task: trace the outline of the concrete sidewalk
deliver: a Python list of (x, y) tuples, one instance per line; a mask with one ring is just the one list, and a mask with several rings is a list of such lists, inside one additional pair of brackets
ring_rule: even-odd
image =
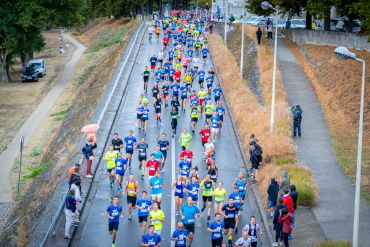
[[(315, 179), (319, 188), (319, 197), (317, 205), (312, 208), (314, 214), (328, 240), (339, 239), (352, 242), (352, 235), (354, 211), (355, 186), (339, 166), (334, 150), (329, 130), (326, 124), (325, 119), (321, 105), (314, 90), (309, 90), (314, 88), (301, 67), (299, 62), (296, 58), (283, 38), (278, 38), (278, 51), (277, 56), (284, 85), (288, 95), (289, 105), (299, 104), (303, 110), (302, 118), (302, 138), (295, 139), (295, 143), (298, 148), (298, 160), (304, 165), (312, 169)], [(363, 197), (361, 197), (360, 228), (359, 241), (362, 246), (369, 246), (370, 240), (370, 226), (368, 222), (370, 219), (370, 206)], [(296, 228), (302, 228), (305, 226), (296, 225)], [(272, 41), (270, 46), (275, 47)]]

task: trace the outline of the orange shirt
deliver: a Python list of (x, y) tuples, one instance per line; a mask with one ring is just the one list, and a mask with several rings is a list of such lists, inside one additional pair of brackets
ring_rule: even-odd
[(160, 27), (156, 27), (156, 33), (159, 34), (161, 29)]
[(93, 139), (93, 146), (96, 142), (96, 137), (94, 132), (88, 132), (87, 135), (87, 140), (92, 139)]
[(69, 171), (68, 175), (68, 179), (70, 179), (73, 172), (74, 172), (75, 166), (74, 166), (70, 168)]

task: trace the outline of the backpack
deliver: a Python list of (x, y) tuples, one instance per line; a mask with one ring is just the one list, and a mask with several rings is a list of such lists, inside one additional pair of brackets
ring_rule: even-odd
[(296, 122), (301, 122), (302, 118), (302, 111), (299, 109), (297, 109), (295, 113), (294, 120)]
[(250, 236), (257, 236), (257, 225), (255, 225), (254, 230), (254, 235), (251, 235), (252, 229), (251, 223), (250, 225), (249, 223), (249, 227), (248, 234)]
[(84, 147), (82, 148), (82, 152), (86, 157), (86, 147)]

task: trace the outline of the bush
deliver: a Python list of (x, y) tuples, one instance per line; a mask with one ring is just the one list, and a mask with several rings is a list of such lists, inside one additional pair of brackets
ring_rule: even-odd
[(315, 246), (318, 247), (350, 247), (353, 245), (349, 242), (345, 242), (340, 240), (335, 240), (337, 241), (329, 241), (323, 242)]

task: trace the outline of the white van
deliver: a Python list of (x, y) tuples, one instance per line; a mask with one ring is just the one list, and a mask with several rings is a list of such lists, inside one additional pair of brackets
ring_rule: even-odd
[(31, 60), (30, 60), (27, 67), (31, 67), (31, 66), (35, 67), (38, 75), (38, 77), (42, 77), (45, 76), (46, 72), (46, 68), (44, 59), (33, 59)]

